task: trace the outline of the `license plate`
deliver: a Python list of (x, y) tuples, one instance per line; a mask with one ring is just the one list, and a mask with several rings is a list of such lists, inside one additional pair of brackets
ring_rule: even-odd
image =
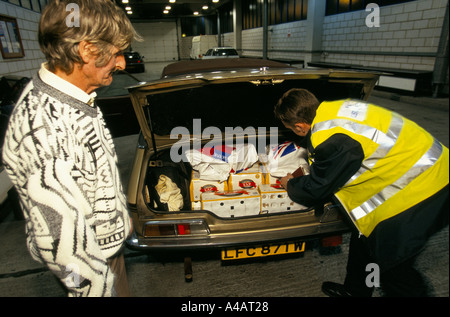
[(284, 243), (280, 243), (251, 247), (243, 247), (231, 248), (223, 249), (221, 254), (222, 260), (232, 260), (253, 258), (288, 254), (304, 252), (305, 248), (305, 242), (286, 242)]

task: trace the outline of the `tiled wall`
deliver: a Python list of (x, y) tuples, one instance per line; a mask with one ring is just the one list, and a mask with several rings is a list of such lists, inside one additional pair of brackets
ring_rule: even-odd
[(267, 29), (269, 30), (268, 35), (269, 51), (272, 51), (269, 55), (270, 58), (277, 59), (283, 58), (288, 59), (292, 58), (293, 52), (298, 51), (301, 56), (301, 52), (305, 52), (306, 48), (304, 39), (306, 36), (305, 21), (298, 21), (295, 22), (271, 26)]
[(263, 28), (253, 28), (255, 29), (242, 30), (242, 50), (241, 54), (245, 56), (252, 57), (262, 57), (263, 33)]
[(41, 53), (37, 39), (38, 25), (40, 17), (40, 13), (35, 12), (1, 1), (0, 4), (0, 12), (5, 15), (16, 18), (19, 28), (19, 30), (24, 48), (25, 56), (21, 58), (3, 59), (0, 53), (0, 76), (7, 75), (7, 74), (30, 77), (36, 73), (36, 70), (40, 68), (40, 64), (45, 61), (44, 55)]
[(132, 49), (138, 51), (141, 55), (145, 56), (144, 61), (147, 62), (152, 62), (171, 61), (178, 60), (178, 54), (177, 26), (175, 22), (155, 22), (153, 23), (134, 23), (133, 25), (138, 33), (145, 39), (145, 41), (132, 43)]
[[(393, 68), (411, 70), (425, 70), (432, 71), (439, 42), (446, 7), (448, 0), (418, 0), (402, 4), (380, 7), (380, 26), (369, 28), (366, 24), (366, 17), (371, 13), (364, 10), (328, 16), (324, 17), (321, 48), (316, 50), (320, 53), (313, 57), (313, 61), (350, 64), (372, 67)], [(295, 59), (308, 61), (311, 57), (311, 53), (305, 47), (307, 29), (305, 21), (298, 21), (268, 27), (268, 57), (275, 59)], [(242, 54), (246, 56), (262, 57), (262, 28), (242, 30)]]
[(234, 33), (226, 33), (222, 35), (222, 44), (225, 46), (233, 47), (234, 46), (234, 42), (235, 38)]
[(447, 1), (443, 0), (419, 0), (403, 4), (388, 6), (380, 8), (380, 26), (370, 28), (364, 23), (369, 12), (359, 11), (325, 17), (324, 22), (322, 41), (322, 61), (355, 64), (365, 66), (420, 70), (433, 70), (434, 62), (434, 54), (437, 52)]

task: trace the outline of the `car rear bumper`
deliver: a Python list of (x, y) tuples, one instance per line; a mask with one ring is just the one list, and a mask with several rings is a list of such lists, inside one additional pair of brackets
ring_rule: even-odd
[(278, 241), (299, 240), (305, 241), (325, 236), (333, 235), (349, 231), (349, 226), (344, 222), (340, 220), (311, 226), (305, 226), (289, 229), (283, 229), (261, 232), (226, 234), (212, 234), (200, 237), (190, 237), (186, 236), (180, 237), (148, 238), (137, 235), (135, 231), (126, 241), (128, 248), (135, 250), (161, 250), (168, 249), (173, 250), (182, 249), (205, 249), (220, 248), (243, 245), (252, 245), (261, 244)]

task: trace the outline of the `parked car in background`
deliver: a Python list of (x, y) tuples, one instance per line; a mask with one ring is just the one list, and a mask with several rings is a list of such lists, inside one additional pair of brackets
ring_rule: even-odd
[[(236, 172), (223, 182), (203, 180), (188, 159), (186, 152), (199, 146), (206, 155), (214, 155), (218, 149), (226, 156), (227, 144), (234, 150), (238, 144), (248, 145), (256, 140), (260, 150), (273, 141), (274, 133), (278, 144), (286, 142), (301, 144), (300, 140), (273, 117), (273, 108), (278, 99), (290, 88), (306, 88), (313, 92), (320, 101), (350, 98), (367, 100), (378, 78), (377, 74), (350, 70), (306, 69), (292, 68), (285, 64), (264, 60), (242, 59), (215, 59), (199, 61), (184, 61), (167, 66), (160, 80), (144, 83), (128, 88), (141, 130), (127, 191), (127, 199), (134, 225), (134, 232), (127, 242), (130, 248), (141, 250), (186, 250), (208, 248), (222, 249), (222, 260), (282, 254), (303, 251), (306, 240), (339, 234), (349, 229), (346, 219), (342, 218), (338, 205), (332, 201), (310, 208), (293, 205), (259, 162), (241, 175)], [(241, 180), (237, 183), (230, 181), (232, 177)]]
[(126, 66), (125, 71), (130, 72), (145, 72), (145, 66), (143, 58), (145, 58), (135, 51), (130, 51), (132, 52), (124, 52), (125, 62), (126, 60)]
[(215, 47), (210, 49), (202, 56), (202, 59), (207, 59), (226, 58), (239, 58), (239, 55), (235, 48), (229, 47)]

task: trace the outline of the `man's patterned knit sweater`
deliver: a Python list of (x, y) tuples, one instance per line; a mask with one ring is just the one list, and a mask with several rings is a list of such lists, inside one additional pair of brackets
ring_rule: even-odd
[(130, 232), (131, 226), (117, 166), (117, 158), (111, 136), (105, 125), (101, 111), (95, 106), (91, 106), (47, 84), (39, 76), (35, 76), (23, 93), (11, 117), (3, 150), (3, 158), (7, 172), (18, 191), (26, 221), (27, 245), (33, 258), (44, 263), (68, 286), (69, 296), (111, 296), (114, 277), (107, 263), (107, 259), (115, 255), (121, 250), (124, 240)]

